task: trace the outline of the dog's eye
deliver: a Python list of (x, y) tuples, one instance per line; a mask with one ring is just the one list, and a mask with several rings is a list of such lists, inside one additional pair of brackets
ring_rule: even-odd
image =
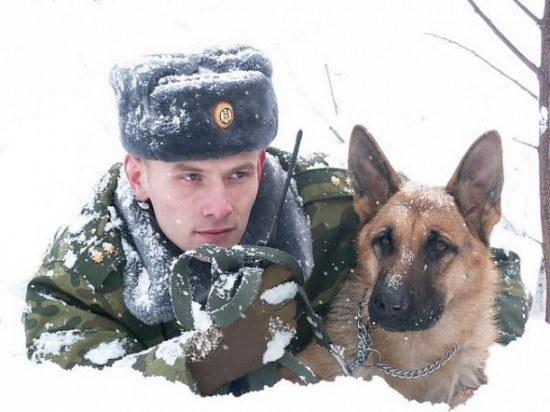
[(434, 250), (440, 253), (446, 252), (449, 248), (449, 244), (445, 241), (441, 239), (439, 239), (435, 241), (433, 246)]
[(451, 252), (456, 252), (456, 247), (446, 238), (436, 231), (432, 231), (430, 234), (427, 245), (426, 245), (429, 255), (433, 259), (437, 261), (439, 260)]
[(381, 233), (374, 238), (372, 242), (373, 246), (377, 249), (382, 256), (389, 254), (393, 251), (394, 244), (393, 243), (393, 239), (391, 231), (388, 230)]

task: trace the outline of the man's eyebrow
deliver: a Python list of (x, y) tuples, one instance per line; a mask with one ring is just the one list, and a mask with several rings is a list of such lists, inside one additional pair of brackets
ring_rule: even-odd
[(246, 169), (255, 169), (256, 167), (256, 163), (253, 161), (246, 161), (231, 168), (230, 170), (232, 171), (236, 171)]
[[(205, 169), (199, 166), (184, 162), (180, 162), (173, 165), (174, 170), (190, 172), (203, 172)], [(256, 163), (253, 161), (245, 161), (242, 163), (240, 163), (234, 166), (229, 169), (230, 173), (241, 170), (247, 170), (256, 168)]]
[(181, 163), (178, 163), (174, 164), (173, 168), (174, 170), (183, 171), (197, 172), (201, 172), (205, 169), (203, 169), (197, 166), (187, 163), (179, 162)]

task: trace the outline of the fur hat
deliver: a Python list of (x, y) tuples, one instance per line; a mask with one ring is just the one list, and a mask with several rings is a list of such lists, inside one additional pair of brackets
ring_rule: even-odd
[(122, 144), (129, 153), (138, 157), (155, 160), (174, 161), (213, 158), (266, 148), (277, 134), (277, 104), (271, 80), (272, 68), (269, 59), (261, 52), (247, 46), (237, 46), (230, 48), (215, 48), (192, 54), (170, 54), (145, 56), (135, 61), (115, 66), (111, 71), (110, 82), (117, 96)]

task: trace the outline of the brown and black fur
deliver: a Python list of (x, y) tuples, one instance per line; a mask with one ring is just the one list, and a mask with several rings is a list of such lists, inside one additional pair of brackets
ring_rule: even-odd
[[(500, 195), (503, 182), (501, 141), (496, 131), (488, 132), (475, 141), (462, 160), (445, 188), (428, 188), (401, 181), (373, 138), (363, 126), (356, 126), (352, 133), (349, 155), (349, 174), (356, 194), (354, 205), (362, 224), (358, 237), (358, 268), (345, 283), (333, 303), (326, 321), (328, 332), (335, 344), (344, 347), (348, 363), (355, 358), (357, 339), (356, 315), (360, 300), (367, 299), (362, 315), (364, 322), (370, 322), (372, 328), (373, 348), (379, 351), (385, 364), (403, 370), (412, 370), (426, 366), (445, 355), (453, 346), (458, 345), (457, 353), (441, 369), (426, 377), (415, 379), (399, 379), (390, 377), (376, 370), (361, 368), (355, 369), (354, 376), (367, 378), (374, 374), (382, 376), (390, 385), (408, 398), (420, 401), (445, 402), (453, 406), (465, 401), (475, 389), (486, 382), (484, 370), (489, 348), (497, 339), (494, 303), (498, 276), (487, 249), (492, 228), (500, 218)], [(304, 350), (300, 357), (320, 379), (329, 380), (344, 373), (327, 351), (313, 343)]]

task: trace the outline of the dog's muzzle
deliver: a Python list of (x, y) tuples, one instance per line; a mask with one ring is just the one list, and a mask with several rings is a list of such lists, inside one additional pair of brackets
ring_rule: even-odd
[(394, 332), (415, 331), (428, 329), (437, 323), (440, 318), (443, 311), (443, 307), (440, 297), (435, 293), (430, 294), (422, 293), (415, 293), (415, 289), (408, 287), (408, 284), (403, 283), (397, 287), (379, 279), (375, 286), (369, 302), (369, 315), (372, 323), (381, 327), (386, 330)]

